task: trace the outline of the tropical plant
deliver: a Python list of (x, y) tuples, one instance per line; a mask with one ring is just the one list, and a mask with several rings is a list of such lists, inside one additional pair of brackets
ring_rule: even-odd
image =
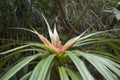
[[(44, 37), (40, 34), (33, 28), (32, 30), (23, 28), (19, 28), (19, 29), (23, 29), (31, 32), (37, 35), (44, 44), (40, 43), (33, 42), (25, 43), (21, 46), (15, 48), (1, 53), (2, 56), (4, 54), (8, 55), (0, 59), (0, 64), (1, 66), (3, 62), (7, 60), (7, 61), (13, 56), (20, 53), (20, 54), (27, 51), (33, 51), (33, 55), (30, 55), (21, 59), (15, 64), (9, 70), (2, 74), (1, 75), (0, 80), (8, 80), (18, 72), (18, 71), (27, 66), (28, 67), (33, 67), (33, 68), (28, 70), (19, 80), (55, 80), (79, 80), (95, 80), (95, 78), (88, 65), (87, 67), (87, 64), (90, 64), (92, 66), (92, 70), (94, 68), (107, 80), (118, 80), (118, 79), (120, 76), (120, 69), (119, 60), (115, 59), (115, 56), (111, 54), (105, 52), (101, 50), (97, 51), (86, 51), (83, 49), (81, 49), (85, 47), (82, 45), (91, 45), (94, 43), (109, 42), (120, 41), (119, 39), (107, 39), (102, 37), (100, 38), (96, 38), (95, 35), (105, 34), (107, 32), (112, 31), (114, 30), (96, 32), (85, 35), (85, 34), (87, 30), (80, 35), (76, 37), (69, 40), (64, 46), (62, 45), (55, 26), (53, 34), (50, 26), (44, 16), (43, 17), (47, 25), (49, 34), (51, 41), (51, 42)], [(70, 47), (74, 47), (72, 48), (70, 50)]]

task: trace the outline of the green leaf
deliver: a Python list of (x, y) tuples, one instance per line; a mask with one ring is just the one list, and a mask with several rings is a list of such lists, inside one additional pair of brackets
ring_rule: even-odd
[(9, 54), (7, 53), (13, 52), (18, 50), (23, 49), (30, 46), (37, 47), (44, 49), (48, 51), (53, 51), (44, 45), (45, 44), (30, 42), (32, 43), (23, 43), (27, 45), (24, 45), (14, 48), (10, 50), (8, 50), (4, 52), (0, 53), (0, 55), (5, 54)]
[(102, 10), (105, 12), (114, 13), (110, 10)]
[(114, 8), (112, 10), (115, 15), (116, 19), (119, 20), (120, 20), (120, 11), (118, 9)]
[(23, 76), (20, 80), (27, 80), (30, 76), (32, 72), (33, 71), (29, 72)]
[(29, 80), (37, 80), (37, 78), (39, 74), (41, 68), (45, 61), (45, 59), (42, 59), (36, 66), (33, 71), (31, 76)]
[[(99, 56), (95, 57), (97, 56), (94, 54), (90, 54), (82, 52), (79, 51), (79, 54), (83, 55), (83, 57), (87, 59), (97, 70), (102, 74), (100, 75), (103, 75), (106, 80), (116, 80), (117, 76), (116, 78), (115, 74), (114, 74), (108, 69), (111, 68), (109, 69), (114, 69), (115, 68), (115, 70), (118, 68), (112, 67), (114, 66), (110, 66), (110, 64), (105, 61), (107, 60)], [(103, 63), (105, 62), (108, 64)], [(77, 53), (78, 53), (78, 52), (77, 51)], [(117, 73), (118, 72), (116, 72), (116, 73)]]
[(43, 44), (37, 43), (26, 43), (28, 44), (32, 46), (33, 46), (44, 49), (45, 50), (52, 53), (56, 53), (55, 52), (54, 50), (47, 47)]
[(76, 72), (69, 68), (66, 68), (67, 73), (68, 73), (72, 80), (82, 80), (82, 79), (81, 75), (77, 72)]
[(81, 75), (83, 79), (84, 80), (94, 80), (93, 76), (91, 75), (86, 66), (81, 59), (80, 59), (73, 53), (69, 51), (66, 51), (67, 55), (69, 56), (76, 66)]
[(51, 39), (52, 40), (53, 35), (52, 37), (53, 34), (49, 24), (47, 20), (43, 14), (42, 15), (42, 16), (44, 20), (47, 25), (48, 30), (49, 34), (49, 35)]
[(114, 13), (117, 20), (120, 20), (120, 11), (117, 9), (113, 7), (109, 10), (103, 10), (106, 12)]
[(52, 62), (55, 56), (55, 54), (53, 54), (49, 56), (48, 57), (41, 60), (36, 66), (33, 71), (31, 76), (29, 80), (44, 80), (48, 79), (48, 78), (50, 74), (51, 67), (53, 62)]
[(101, 35), (106, 33), (110, 31), (119, 30), (120, 30), (119, 27), (118, 29), (114, 29), (103, 31), (101, 31), (89, 34), (82, 37), (77, 41), (79, 42), (88, 38), (92, 36), (100, 34), (98, 35), (102, 34)]
[[(16, 52), (16, 50), (10, 54), (9, 54), (4, 57), (0, 59), (0, 71), (9, 59), (10, 60), (14, 55), (15, 55), (23, 53), (21, 52), (32, 51), (38, 51), (38, 52), (46, 53), (46, 52), (40, 49), (21, 49), (17, 50)], [(39, 54), (41, 53), (37, 53)]]
[(118, 2), (117, 5), (120, 5), (120, 2)]
[(17, 47), (13, 49), (6, 51), (0, 54), (5, 54), (18, 50), (29, 46), (31, 45), (26, 45), (18, 47)]
[(64, 67), (62, 66), (63, 67), (59, 67), (59, 71), (61, 80), (69, 80), (68, 76)]
[(116, 63), (111, 60), (107, 59), (108, 62), (120, 69), (120, 64)]
[(120, 20), (120, 11), (117, 15), (116, 13), (116, 16), (117, 20)]
[(120, 77), (120, 65), (111, 60), (111, 58), (109, 59), (103, 57), (93, 56), (95, 57), (103, 64), (106, 66), (116, 74)]
[(17, 64), (8, 70), (0, 79), (1, 80), (8, 80), (9, 79), (22, 68), (34, 59), (38, 57), (39, 56), (41, 55), (39, 54), (37, 54), (32, 56), (26, 57), (21, 61)]
[[(118, 56), (116, 56), (112, 54), (111, 54), (105, 50), (102, 49), (101, 51), (100, 47), (98, 51), (94, 50), (95, 51), (86, 51), (91, 54), (91, 53), (98, 54), (102, 56), (107, 56), (112, 58), (118, 61), (120, 61), (120, 59), (118, 59)], [(78, 53), (77, 55), (79, 55)]]

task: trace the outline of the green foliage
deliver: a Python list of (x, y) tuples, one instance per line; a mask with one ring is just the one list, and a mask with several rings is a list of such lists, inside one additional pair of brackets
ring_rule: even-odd
[[(96, 70), (107, 80), (117, 80), (117, 76), (120, 77), (120, 64), (119, 66), (120, 61), (119, 60), (115, 58), (115, 56), (109, 53), (107, 53), (111, 55), (106, 55), (106, 53), (101, 50), (97, 52), (91, 51), (89, 51), (91, 50), (86, 48), (86, 51), (77, 50), (84, 45), (91, 45), (95, 43), (95, 45), (97, 40), (97, 43), (104, 42), (110, 45), (112, 45), (111, 47), (114, 49), (115, 48), (119, 50), (119, 46), (113, 46), (112, 42), (110, 41), (119, 42), (120, 42), (120, 40), (118, 39), (108, 39), (102, 38), (99, 36), (98, 35), (102, 35), (112, 31), (117, 30), (119, 31), (119, 29), (114, 29), (112, 30), (102, 31), (89, 34), (85, 35), (83, 32), (84, 35), (82, 35), (73, 47), (75, 47), (78, 49), (68, 50), (64, 52), (60, 55), (53, 53), (47, 49), (49, 49), (49, 48), (43, 44), (39, 43), (25, 43), (25, 44), (21, 46), (7, 51), (2, 53), (3, 54), (14, 54), (1, 59), (1, 63), (4, 59), (5, 59), (9, 60), (13, 55), (17, 55), (17, 53), (21, 52), (31, 51), (35, 51), (36, 53), (36, 54), (26, 57), (25, 57), (12, 67), (6, 72), (3, 74), (1, 74), (1, 80), (7, 80), (9, 79), (25, 66), (31, 67), (27, 64), (32, 64), (32, 62), (34, 66), (33, 66), (32, 70), (28, 70), (26, 74), (21, 77), (20, 80), (30, 79), (31, 80), (50, 80), (52, 76), (51, 73), (54, 75), (56, 74), (61, 78), (58, 78), (56, 75), (55, 77), (59, 79), (63, 80), (67, 80), (70, 78), (73, 80), (79, 80), (77, 79), (86, 80), (95, 80), (94, 76), (91, 73), (89, 68), (85, 63), (84, 59), (88, 61), (91, 65), (93, 65)], [(71, 66), (76, 67), (77, 71), (70, 69)], [(69, 61), (70, 62), (74, 63), (74, 65), (69, 65)], [(54, 71), (52, 71), (54, 68), (55, 72), (56, 73), (52, 73)], [(37, 62), (35, 61), (34, 60), (34, 59), (38, 59)], [(97, 35), (97, 38), (96, 37), (95, 35)], [(99, 44), (98, 44), (99, 46), (101, 45)], [(0, 63), (2, 65), (4, 64)], [(36, 65), (34, 64), (35, 62), (36, 64)], [(67, 44), (69, 44), (68, 42)]]
[(61, 80), (69, 80), (68, 76), (64, 67), (59, 67), (59, 71)]
[(105, 12), (109, 12), (114, 14), (117, 20), (120, 20), (120, 11), (118, 9), (114, 8), (113, 8), (109, 10), (104, 10)]
[(31, 61), (41, 55), (39, 54), (35, 55), (27, 57), (26, 57), (17, 64), (7, 71), (4, 75), (4, 77), (3, 75), (0, 79), (2, 80), (6, 80), (10, 79), (13, 75), (26, 65)]
[[(81, 60), (74, 54), (70, 52), (66, 52), (68, 56), (69, 56), (76, 66), (81, 75), (83, 79), (84, 80), (94, 80), (94, 79), (84, 64), (82, 60)], [(81, 67), (81, 65), (82, 65), (82, 66)]]
[[(76, 0), (5, 0), (0, 1), (0, 27), (1, 25), (0, 32), (0, 42), (1, 46), (0, 47), (0, 80), (29, 80), (27, 79), (34, 80), (105, 80), (118, 80), (120, 77), (120, 46), (119, 25), (120, 15), (119, 4), (119, 0), (80, 0), (82, 1)], [(81, 36), (77, 42), (69, 49), (59, 55), (55, 54), (51, 49), (40, 43), (38, 38), (34, 35), (28, 32), (34, 33), (34, 31), (30, 30), (31, 26), (41, 33), (48, 38), (45, 21), (48, 26), (55, 24), (60, 33), (60, 35), (63, 40), (62, 44), (66, 42), (70, 38), (79, 34)], [(46, 19), (41, 15), (41, 11), (47, 17), (48, 21), (42, 19)], [(110, 13), (114, 14), (113, 16), (108, 13), (104, 13), (103, 10)], [(69, 44), (74, 38), (73, 38), (66, 44)], [(111, 18), (111, 16), (114, 17), (115, 15), (115, 19)], [(17, 30), (13, 29), (14, 26)]]

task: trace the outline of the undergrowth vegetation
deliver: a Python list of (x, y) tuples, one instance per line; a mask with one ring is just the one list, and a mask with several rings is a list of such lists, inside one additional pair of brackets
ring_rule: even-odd
[(120, 4), (119, 0), (4, 0), (0, 2), (0, 59), (0, 80), (119, 80), (120, 78)]

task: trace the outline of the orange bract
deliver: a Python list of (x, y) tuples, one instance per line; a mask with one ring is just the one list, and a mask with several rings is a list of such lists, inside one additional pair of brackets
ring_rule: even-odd
[(80, 36), (78, 36), (65, 44), (64, 46), (62, 45), (60, 40), (59, 37), (59, 35), (58, 34), (55, 26), (53, 34), (52, 31), (50, 28), (50, 26), (48, 29), (50, 38), (51, 40), (51, 42), (50, 42), (44, 37), (36, 31), (35, 32), (39, 37), (41, 41), (45, 44), (45, 46), (55, 51), (57, 54), (65, 51), (69, 48), (78, 40)]

